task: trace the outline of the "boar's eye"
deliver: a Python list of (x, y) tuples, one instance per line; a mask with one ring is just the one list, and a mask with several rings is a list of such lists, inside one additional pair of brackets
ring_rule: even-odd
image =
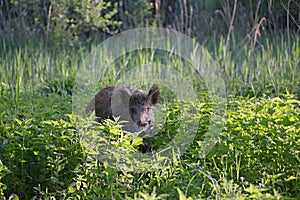
[(147, 112), (150, 112), (151, 108), (152, 107), (148, 107), (146, 108)]

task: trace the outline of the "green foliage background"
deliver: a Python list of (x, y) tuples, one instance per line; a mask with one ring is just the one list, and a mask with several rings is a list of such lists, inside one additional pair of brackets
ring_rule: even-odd
[[(109, 1), (105, 0), (68, 0), (62, 1), (44, 0), (40, 1), (32, 0), (5, 0), (0, 3), (1, 12), (0, 35), (16, 35), (23, 34), (33, 37), (38, 35), (47, 38), (51, 37), (68, 42), (74, 40), (86, 40), (91, 37), (95, 37), (105, 38), (117, 32), (139, 27), (150, 26), (160, 26), (172, 28), (192, 36), (204, 39), (210, 35), (214, 34), (223, 35), (228, 33), (228, 29), (233, 16), (234, 1), (222, 0), (205, 0), (201, 1), (193, 0), (139, 0), (135, 1), (113, 0)], [(265, 28), (271, 31), (279, 31), (283, 29), (289, 29), (299, 31), (299, 2), (292, 0), (281, 0), (277, 1), (267, 0), (239, 0), (236, 5), (236, 10), (234, 24), (234, 32), (245, 35), (250, 33), (259, 26), (262, 19)], [(155, 6), (156, 2), (160, 5), (157, 10)]]
[[(154, 8), (158, 1), (88, 0), (43, 1), (2, 0), (0, 6), (0, 199), (262, 199), (300, 199), (300, 71), (299, 2), (292, 0), (255, 0), (228, 1), (224, 0), (180, 0), (176, 1), (162, 0), (159, 9)], [(211, 105), (216, 102), (207, 99), (207, 91), (201, 92), (201, 102), (182, 102), (188, 105), (183, 107), (166, 89), (162, 87), (162, 107), (166, 115), (166, 123), (159, 134), (154, 138), (142, 141), (151, 149), (157, 149), (169, 142), (177, 134), (185, 134), (178, 131), (178, 124), (185, 124), (184, 119), (181, 115), (187, 107), (193, 105), (197, 112), (193, 117), (199, 121), (198, 131), (193, 143), (188, 150), (179, 158), (174, 159), (172, 164), (159, 170), (142, 172), (120, 171), (106, 162), (100, 162), (86, 149), (79, 137), (78, 123), (82, 123), (83, 127), (88, 123), (105, 134), (102, 139), (115, 146), (114, 157), (119, 158), (124, 152), (130, 155), (139, 151), (137, 146), (141, 141), (123, 133), (118, 122), (108, 120), (102, 124), (93, 123), (85, 119), (78, 119), (72, 115), (72, 91), (79, 62), (104, 39), (121, 31), (144, 26), (159, 26), (180, 31), (196, 39), (214, 59), (226, 85), (226, 114), (224, 118), (224, 126), (212, 151), (204, 157), (201, 151), (203, 145), (203, 137), (212, 114)], [(168, 58), (179, 72), (188, 70), (189, 64), (168, 53), (157, 54), (150, 50), (139, 50), (122, 56), (109, 69), (100, 86), (115, 84), (119, 72), (134, 66)]]

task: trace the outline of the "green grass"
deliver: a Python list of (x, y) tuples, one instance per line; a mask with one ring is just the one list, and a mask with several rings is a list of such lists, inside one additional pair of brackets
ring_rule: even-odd
[[(219, 69), (226, 65), (227, 80), (225, 80), (228, 96), (224, 103), (227, 108), (222, 131), (218, 137), (215, 147), (204, 158), (201, 150), (204, 145), (203, 136), (213, 115), (212, 110), (214, 103), (220, 103), (207, 98), (207, 89), (202, 86), (203, 80), (194, 77), (190, 80), (202, 95), (199, 102), (180, 102), (173, 99), (173, 93), (162, 87), (162, 108), (166, 116), (166, 122), (161, 131), (155, 138), (148, 141), (152, 149), (158, 149), (177, 135), (188, 134), (175, 127), (188, 123), (183, 115), (191, 104), (197, 112), (188, 119), (199, 120), (199, 125), (195, 139), (188, 150), (179, 158), (174, 158), (172, 164), (155, 171), (121, 171), (109, 163), (97, 161), (93, 152), (89, 152), (80, 140), (78, 123), (86, 123), (72, 115), (72, 91), (76, 73), (81, 61), (88, 53), (88, 49), (94, 49), (97, 45), (67, 50), (47, 47), (37, 43), (28, 44), (18, 48), (3, 42), (0, 63), (0, 198), (18, 197), (22, 199), (42, 198), (47, 199), (185, 199), (189, 197), (193, 199), (299, 199), (300, 187), (300, 103), (297, 96), (300, 67), (299, 63), (300, 45), (299, 35), (290, 35), (288, 40), (286, 35), (271, 35), (262, 39), (253, 52), (247, 40), (242, 40), (227, 50), (227, 56), (223, 59), (224, 42), (222, 38), (214, 39), (204, 44), (212, 56)], [(131, 67), (157, 61), (167, 64), (172, 63), (175, 69), (184, 74), (192, 74), (191, 65), (178, 57), (162, 51), (137, 50), (119, 58), (109, 67), (98, 87), (117, 83), (115, 77), (119, 77)], [(96, 130), (101, 130), (113, 146), (116, 158), (126, 152), (130, 155), (138, 152), (136, 145), (129, 136), (124, 136), (115, 123), (109, 121), (101, 126), (95, 125)], [(143, 84), (142, 89), (148, 89)]]

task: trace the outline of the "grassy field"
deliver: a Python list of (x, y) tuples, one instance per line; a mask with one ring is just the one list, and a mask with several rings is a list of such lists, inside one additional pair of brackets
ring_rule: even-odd
[[(173, 158), (173, 162), (169, 165), (154, 171), (145, 171), (120, 170), (109, 162), (97, 160), (93, 152), (89, 152), (80, 139), (79, 122), (84, 127), (87, 119), (79, 119), (72, 114), (72, 93), (80, 63), (91, 51), (97, 47), (96, 43), (78, 48), (61, 48), (44, 45), (40, 41), (22, 42), (17, 46), (4, 41), (1, 42), (0, 76), (0, 199), (160, 199), (299, 199), (300, 189), (300, 67), (300, 34), (279, 34), (264, 36), (259, 42), (248, 39), (232, 40), (229, 46), (222, 37), (216, 37), (204, 42), (203, 46), (223, 75), (226, 91), (226, 98), (224, 102), (216, 102), (208, 97), (210, 92), (201, 88), (200, 101), (190, 102), (181, 102), (166, 88), (162, 88), (161, 109), (165, 116), (165, 121), (159, 133), (152, 139), (143, 141), (149, 143), (152, 149), (159, 149), (175, 137), (189, 134), (188, 127), (182, 130), (178, 126), (188, 124), (185, 114), (189, 114), (189, 106), (193, 105), (194, 112), (190, 119), (199, 122), (194, 140), (188, 149), (179, 157)], [(190, 73), (189, 64), (177, 56), (172, 55), (168, 52), (154, 52), (150, 50), (137, 50), (120, 57), (107, 69), (99, 84), (99, 88), (117, 83), (117, 78), (132, 66), (143, 65), (157, 61), (174, 64), (174, 68), (184, 75)], [(125, 153), (131, 154), (138, 153), (139, 140), (135, 140), (130, 136), (124, 136), (117, 123), (112, 120), (100, 125), (94, 124), (95, 128), (103, 132), (107, 140), (115, 150), (114, 155), (116, 160)], [(221, 133), (215, 137), (215, 146), (204, 156), (202, 152), (204, 144), (203, 137), (213, 116), (213, 105), (222, 103), (226, 109)], [(191, 80), (196, 87), (201, 80)], [(146, 90), (147, 85), (141, 87)]]

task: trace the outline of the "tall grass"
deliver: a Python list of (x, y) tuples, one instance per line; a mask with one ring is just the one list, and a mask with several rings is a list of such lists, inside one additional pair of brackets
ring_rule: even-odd
[(33, 92), (40, 86), (51, 80), (59, 80), (63, 81), (67, 79), (75, 76), (78, 67), (77, 63), (81, 60), (79, 54), (83, 51), (73, 51), (71, 54), (68, 50), (62, 49), (57, 49), (46, 46), (33, 40), (23, 45), (18, 46), (7, 44), (4, 40), (1, 45), (2, 47), (0, 65), (0, 88), (9, 89), (11, 98), (14, 103), (16, 112), (17, 112), (19, 103), (19, 97), (21, 92)]
[[(275, 96), (288, 92), (291, 93), (296, 93), (298, 88), (300, 69), (299, 59), (300, 51), (300, 38), (297, 34), (288, 36), (285, 33), (277, 34), (264, 35), (258, 40), (254, 52), (250, 40), (246, 38), (241, 39), (237, 38), (231, 41), (241, 41), (237, 43), (229, 41), (222, 37), (212, 37), (210, 40), (203, 44), (211, 53), (219, 66), (221, 72), (225, 66), (224, 76), (227, 87), (227, 94), (233, 94), (245, 96), (260, 96), (264, 94)], [(1, 87), (7, 87), (11, 92), (11, 97), (15, 104), (16, 110), (18, 107), (18, 102), (20, 91), (28, 92), (32, 92), (42, 83), (52, 80), (58, 80), (62, 81), (68, 78), (74, 78), (81, 62), (90, 51), (98, 47), (94, 44), (90, 45), (83, 45), (79, 48), (75, 49), (60, 49), (48, 46), (41, 43), (28, 41), (27, 45), (22, 45), (22, 47), (13, 47), (3, 41), (2, 45), (0, 68), (0, 77)], [(119, 76), (122, 71), (131, 67), (141, 65), (155, 61), (162, 62), (169, 62), (167, 60), (163, 61), (166, 57), (171, 59), (170, 63), (175, 64), (175, 68), (180, 72), (187, 64), (180, 57), (168, 56), (173, 54), (169, 52), (163, 53), (155, 51), (136, 50), (136, 52), (125, 54), (109, 67), (105, 77), (101, 84), (113, 84), (116, 76)], [(226, 48), (226, 54), (223, 53)]]
[[(1, 181), (9, 186), (6, 196), (15, 193), (26, 199), (38, 194), (44, 197), (66, 198), (70, 196), (116, 197), (133, 196), (147, 196), (153, 190), (152, 196), (157, 196), (154, 186), (159, 185), (158, 194), (167, 194), (172, 197), (192, 195), (196, 198), (204, 198), (236, 199), (250, 196), (259, 198), (280, 197), (278, 190), (284, 195), (297, 197), (299, 189), (299, 173), (297, 169), (299, 162), (299, 152), (297, 151), (299, 122), (299, 105), (294, 99), (280, 100), (276, 98), (271, 101), (269, 97), (260, 99), (260, 104), (254, 99), (235, 97), (228, 99), (228, 117), (218, 143), (205, 159), (200, 156), (203, 143), (199, 139), (182, 158), (166, 168), (149, 173), (120, 173), (108, 165), (99, 163), (87, 156), (80, 142), (75, 120), (64, 115), (71, 112), (72, 81), (81, 62), (93, 49), (98, 48), (96, 44), (82, 46), (80, 49), (60, 49), (43, 45), (39, 43), (30, 43), (19, 48), (3, 43), (0, 64), (0, 98), (0, 113), (1, 161), (13, 172), (4, 177), (0, 174)], [(220, 71), (225, 67), (227, 90), (228, 94), (247, 96), (277, 96), (286, 93), (296, 93), (299, 77), (299, 63), (300, 43), (298, 35), (291, 35), (289, 42), (285, 34), (260, 37), (253, 52), (250, 40), (245, 38), (227, 42), (224, 38), (215, 37), (203, 45), (216, 61)], [(120, 77), (133, 67), (158, 62), (165, 64), (172, 63), (174, 68), (183, 75), (193, 73), (188, 62), (169, 52), (142, 49), (127, 53), (120, 57), (106, 69), (105, 73), (98, 87), (115, 84)], [(178, 119), (175, 114), (183, 108), (171, 102), (166, 108), (170, 122), (156, 139), (154, 147), (161, 145), (161, 141), (176, 131), (176, 123)], [(200, 133), (204, 132), (209, 111), (205, 109), (208, 102), (203, 101), (196, 116), (204, 119), (199, 128)], [(6, 109), (14, 108), (14, 113), (9, 113)], [(181, 187), (177, 194), (174, 187)], [(224, 48), (227, 52), (224, 57)], [(284, 177), (279, 180), (277, 176)], [(194, 83), (201, 80), (195, 79)], [(38, 169), (40, 173), (36, 176)]]
[(228, 87), (228, 94), (233, 94), (245, 96), (260, 96), (264, 94), (275, 96), (288, 92), (293, 93), (297, 93), (297, 86), (300, 80), (299, 49), (300, 36), (296, 34), (288, 36), (287, 33), (279, 33), (277, 34), (268, 34), (260, 37), (254, 51), (252, 49), (251, 40), (247, 38), (240, 38), (236, 37), (229, 45), (230, 47), (226, 53), (226, 57), (224, 57), (224, 49), (227, 49), (226, 40), (222, 37), (213, 39), (205, 44), (218, 62), (220, 70), (225, 66), (227, 89)]
[[(300, 66), (299, 62), (300, 48), (300, 36), (296, 34), (281, 33), (264, 35), (256, 39), (255, 51), (253, 49), (252, 38), (239, 38), (235, 35), (232, 35), (232, 40), (222, 37), (214, 36), (202, 44), (211, 54), (222, 75), (221, 77), (227, 85), (226, 90), (226, 94), (249, 96), (278, 96), (284, 93), (289, 93), (296, 94), (300, 80)], [(14, 104), (15, 114), (18, 113), (20, 94), (34, 92), (41, 87), (49, 91), (60, 93), (61, 88), (69, 87), (68, 94), (72, 93), (72, 85), (78, 69), (81, 65), (81, 61), (86, 58), (89, 52), (97, 48), (98, 41), (94, 43), (84, 44), (79, 48), (60, 48), (54, 45), (50, 45), (38, 40), (28, 40), (26, 44), (26, 38), (19, 38), (20, 42), (14, 43), (2, 39), (2, 47), (0, 65), (0, 91), (8, 90), (11, 100)], [(184, 76), (194, 73), (194, 71), (190, 71), (191, 67), (188, 62), (170, 52), (166, 52), (155, 50), (141, 49), (133, 52), (125, 53), (110, 65), (105, 67), (104, 75), (98, 85), (99, 88), (109, 85), (115, 84), (120, 77), (129, 70), (134, 67), (156, 62), (167, 65), (170, 64), (179, 72)], [(195, 79), (194, 84), (201, 85), (203, 80)], [(201, 60), (205, 60), (207, 55), (198, 55)], [(104, 61), (98, 60), (99, 64)]]

